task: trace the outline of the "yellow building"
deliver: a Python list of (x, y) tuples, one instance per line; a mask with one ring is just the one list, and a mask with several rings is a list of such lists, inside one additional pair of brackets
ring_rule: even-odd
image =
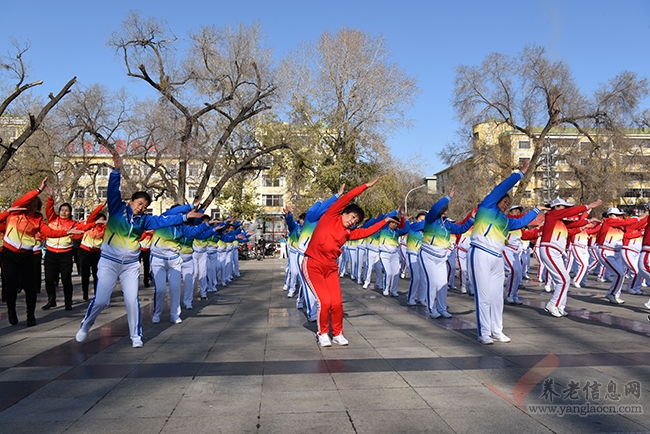
[[(619, 136), (593, 135), (593, 142), (573, 128), (552, 129), (543, 140), (537, 166), (531, 169), (534, 173), (523, 196), (523, 205), (532, 206), (549, 202), (559, 196), (571, 203), (578, 203), (581, 197), (597, 196), (603, 199), (605, 205), (615, 205), (630, 211), (647, 203), (650, 198), (650, 176), (646, 174), (650, 161), (650, 130), (629, 130)], [(533, 156), (535, 149), (534, 143), (527, 135), (502, 123), (489, 121), (473, 126), (473, 157), (436, 173), (439, 194), (446, 194), (451, 187), (453, 169), (463, 165), (472, 167), (477, 179), (486, 179), (498, 182)]]

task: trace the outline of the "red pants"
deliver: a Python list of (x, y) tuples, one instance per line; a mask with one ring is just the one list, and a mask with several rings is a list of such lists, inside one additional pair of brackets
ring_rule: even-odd
[(331, 318), (333, 337), (343, 333), (343, 311), (342, 298), (337, 264), (323, 264), (309, 257), (305, 257), (302, 263), (302, 270), (307, 284), (316, 296), (316, 301), (318, 306), (317, 321), (319, 335), (329, 333), (329, 323)]

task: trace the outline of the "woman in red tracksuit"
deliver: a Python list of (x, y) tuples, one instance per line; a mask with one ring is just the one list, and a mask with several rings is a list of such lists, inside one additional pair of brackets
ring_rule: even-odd
[[(74, 256), (72, 235), (65, 235), (61, 237), (54, 237), (48, 236), (46, 243), (45, 266), (45, 283), (48, 301), (41, 309), (46, 310), (57, 306), (56, 297), (56, 290), (59, 277), (63, 285), (65, 311), (72, 310), (72, 300), (73, 294), (72, 273)], [(97, 207), (90, 215), (87, 222), (83, 223), (72, 219), (72, 206), (68, 203), (61, 204), (57, 213), (55, 209), (52, 189), (47, 188), (48, 198), (46, 204), (46, 215), (49, 227), (54, 230), (68, 230), (73, 228), (83, 231), (90, 229), (95, 226), (94, 221), (103, 208), (103, 204)]]
[(306, 252), (302, 265), (302, 270), (307, 284), (316, 295), (318, 307), (317, 321), (318, 327), (318, 344), (323, 347), (331, 346), (329, 335), (329, 325), (330, 319), (332, 324), (333, 341), (339, 345), (347, 345), (348, 343), (343, 334), (343, 310), (337, 260), (341, 253), (341, 247), (349, 240), (354, 240), (364, 238), (380, 230), (391, 218), (385, 218), (367, 228), (350, 229), (364, 219), (364, 212), (360, 207), (354, 204), (349, 204), (353, 199), (378, 181), (379, 177), (371, 182), (358, 186), (337, 200), (321, 217), (315, 229)]
[(2, 254), (3, 264), (5, 268), (7, 288), (5, 294), (9, 323), (15, 326), (18, 322), (16, 307), (16, 300), (19, 286), (21, 281), (24, 288), (27, 311), (27, 327), (36, 325), (35, 315), (36, 295), (33, 264), (34, 248), (37, 242), (37, 234), (52, 238), (63, 237), (67, 234), (83, 233), (75, 228), (57, 230), (50, 228), (44, 221), (42, 216), (38, 211), (41, 204), (38, 196), (46, 186), (47, 178), (45, 178), (39, 189), (33, 190), (14, 202), (13, 207), (25, 207), (24, 211), (11, 213), (8, 218)]

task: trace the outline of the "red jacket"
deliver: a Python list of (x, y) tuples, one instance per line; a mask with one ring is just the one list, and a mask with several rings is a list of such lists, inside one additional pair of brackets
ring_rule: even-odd
[(318, 222), (304, 255), (330, 267), (334, 270), (338, 270), (337, 260), (341, 253), (341, 246), (349, 240), (355, 240), (364, 238), (378, 231), (386, 224), (385, 220), (381, 220), (367, 228), (346, 229), (342, 223), (341, 211), (357, 196), (367, 189), (366, 184), (362, 184), (338, 199), (323, 215)]

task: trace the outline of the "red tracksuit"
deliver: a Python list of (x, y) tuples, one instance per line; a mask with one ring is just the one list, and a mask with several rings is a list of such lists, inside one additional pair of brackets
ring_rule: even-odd
[(315, 229), (306, 251), (302, 266), (306, 282), (317, 298), (318, 310), (317, 316), (319, 335), (328, 333), (331, 316), (333, 337), (343, 333), (343, 310), (337, 260), (341, 253), (341, 247), (349, 240), (355, 240), (364, 238), (380, 230), (387, 223), (382, 220), (367, 228), (347, 229), (342, 224), (341, 212), (354, 198), (362, 193), (367, 188), (366, 184), (362, 184), (338, 199), (321, 217)]

